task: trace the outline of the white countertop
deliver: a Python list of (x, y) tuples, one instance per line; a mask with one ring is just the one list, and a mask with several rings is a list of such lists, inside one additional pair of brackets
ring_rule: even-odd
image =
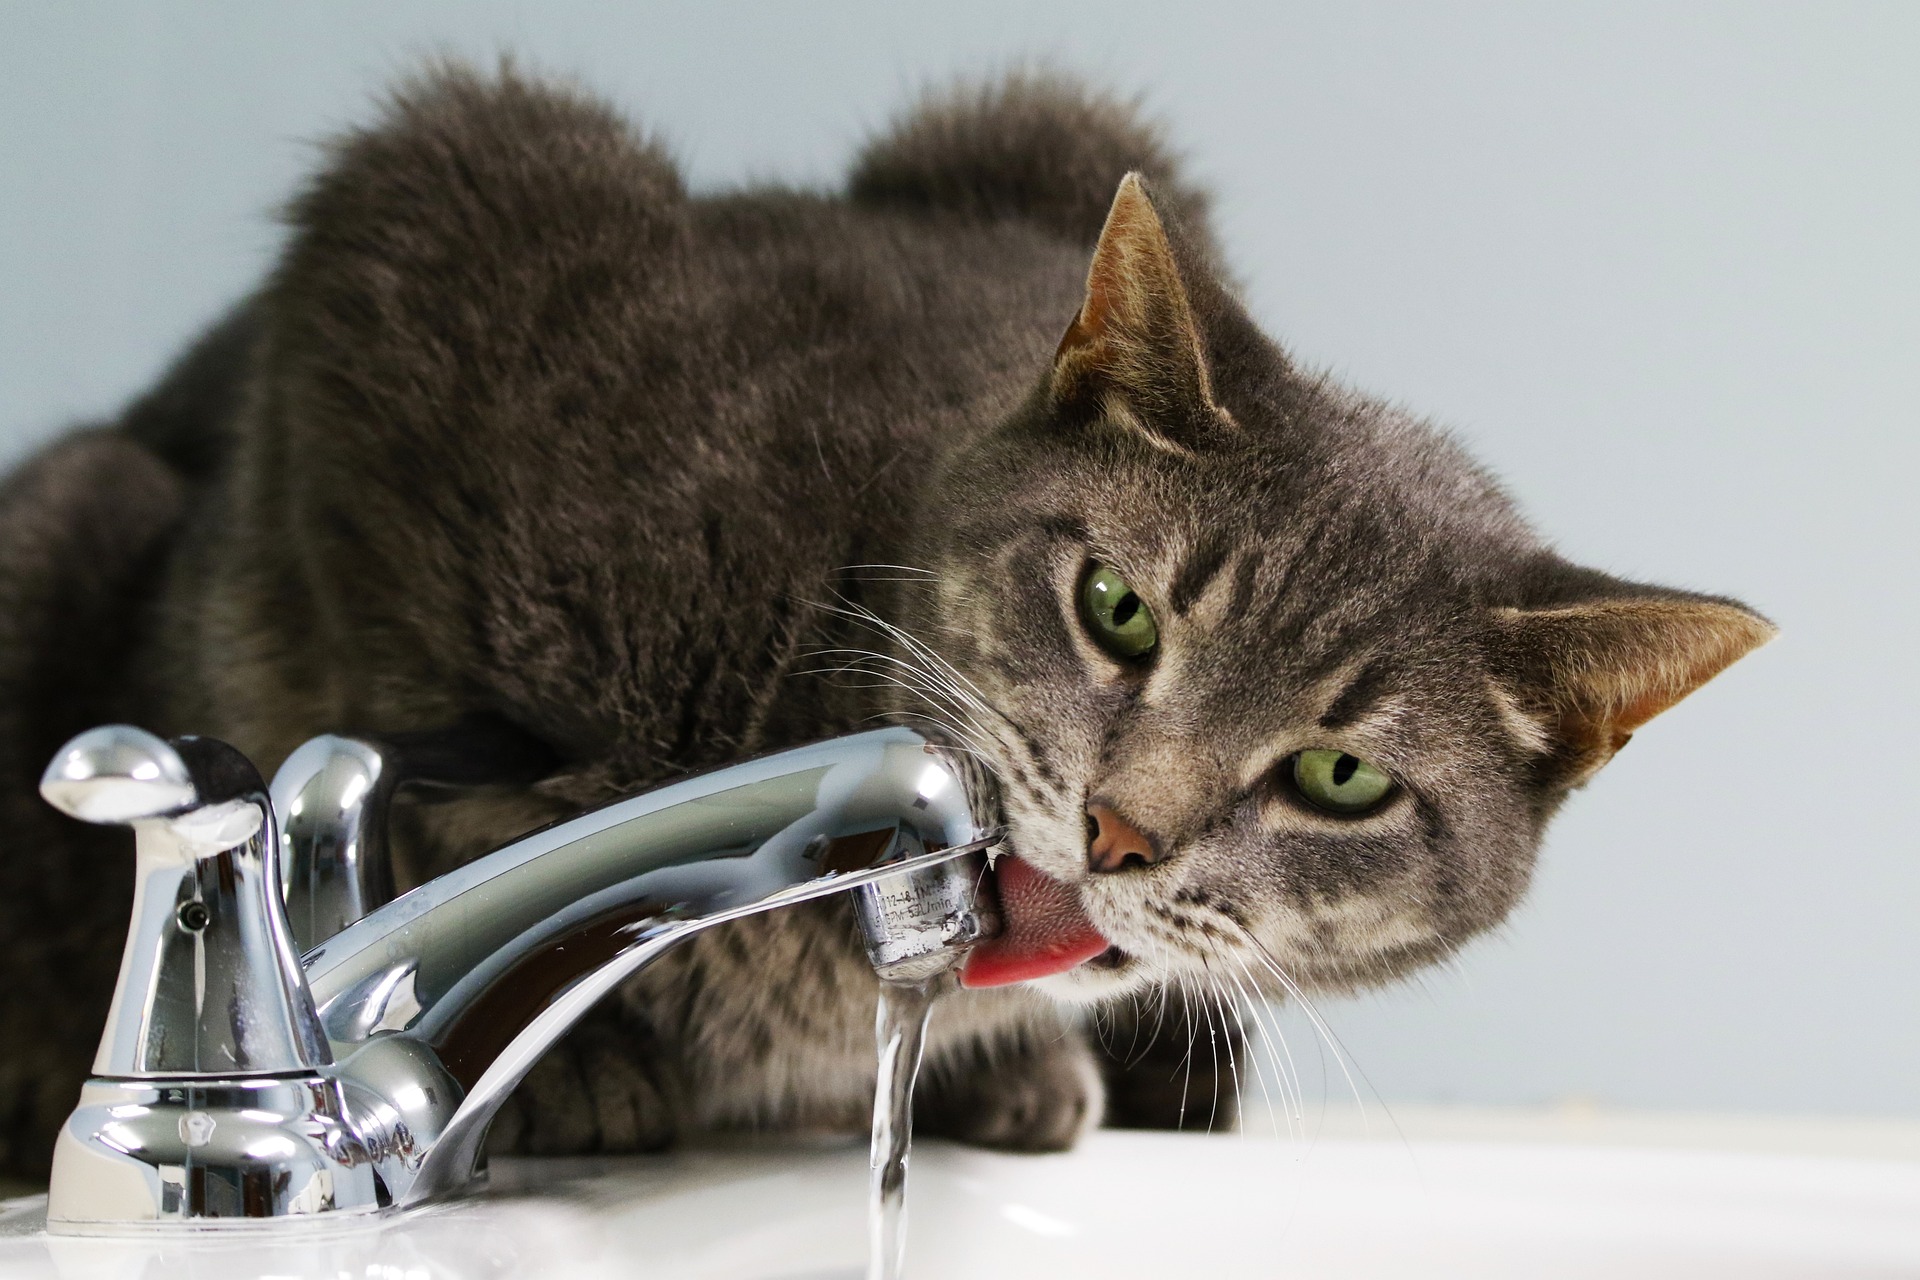
[[(1275, 1138), (1257, 1113), (1244, 1134), (1210, 1136), (1099, 1132), (1069, 1156), (1013, 1157), (927, 1142), (914, 1153), (909, 1258), (912, 1280), (1173, 1277), (1631, 1277), (1828, 1279), (1920, 1275), (1920, 1131), (1915, 1122), (1610, 1113), (1563, 1107), (1528, 1111), (1394, 1107), (1397, 1134), (1379, 1113), (1330, 1108), (1314, 1116), (1316, 1136)], [(494, 1277), (858, 1278), (864, 1251), (864, 1152), (851, 1144), (788, 1144), (772, 1149), (716, 1149), (642, 1158), (499, 1161), (485, 1196), (358, 1226), (124, 1240), (51, 1239), (36, 1231), (37, 1200), (15, 1201), (0, 1219), (0, 1277), (75, 1280), (304, 1276), (377, 1280), (490, 1280)]]

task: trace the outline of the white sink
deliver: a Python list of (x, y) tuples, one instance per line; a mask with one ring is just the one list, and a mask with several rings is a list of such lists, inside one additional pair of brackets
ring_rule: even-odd
[[(1208, 1137), (1100, 1132), (1066, 1157), (1010, 1157), (926, 1142), (914, 1152), (908, 1273), (912, 1280), (1175, 1277), (1672, 1277), (1920, 1277), (1920, 1162), (1587, 1146)], [(0, 1276), (95, 1280), (285, 1276), (396, 1280), (486, 1277), (858, 1278), (864, 1256), (865, 1152), (849, 1147), (691, 1153), (656, 1158), (499, 1162), (485, 1197), (361, 1226), (147, 1240), (51, 1239), (38, 1229), (43, 1200), (14, 1200), (0, 1212)]]

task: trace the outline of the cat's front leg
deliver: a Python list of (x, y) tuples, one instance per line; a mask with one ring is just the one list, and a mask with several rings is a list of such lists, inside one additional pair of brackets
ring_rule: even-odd
[(1063, 1024), (1045, 1030), (1026, 1026), (959, 1046), (938, 1058), (930, 1058), (916, 1091), (915, 1131), (993, 1149), (1021, 1152), (1065, 1151), (1102, 1120), (1105, 1096), (1098, 1063), (1079, 1030)]

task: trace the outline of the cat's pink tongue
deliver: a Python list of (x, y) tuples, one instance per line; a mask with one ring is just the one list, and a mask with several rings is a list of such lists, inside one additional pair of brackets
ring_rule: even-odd
[(1077, 889), (1046, 876), (1018, 857), (1003, 854), (993, 864), (1004, 928), (998, 936), (974, 948), (963, 965), (960, 980), (964, 987), (979, 988), (1011, 984), (1063, 972), (1106, 951), (1110, 945), (1085, 915)]

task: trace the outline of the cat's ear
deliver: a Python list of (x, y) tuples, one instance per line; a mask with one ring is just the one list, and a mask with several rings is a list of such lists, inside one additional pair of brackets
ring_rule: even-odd
[(1731, 601), (1675, 593), (1599, 600), (1540, 608), (1495, 610), (1490, 631), (1492, 669), (1526, 726), (1539, 729), (1534, 744), (1542, 753), (1545, 778), (1556, 787), (1580, 786), (1627, 742), (1635, 730), (1778, 633), (1768, 620)]
[(1084, 302), (1059, 344), (1051, 379), (1056, 404), (1125, 421), (1168, 448), (1185, 449), (1229, 419), (1215, 402), (1198, 327), (1170, 238), (1141, 176), (1131, 172), (1122, 180), (1093, 254)]

